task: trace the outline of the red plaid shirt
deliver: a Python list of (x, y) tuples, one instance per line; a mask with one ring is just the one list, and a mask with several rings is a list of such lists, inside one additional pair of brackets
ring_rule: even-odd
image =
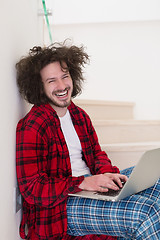
[[(68, 194), (80, 191), (78, 187), (84, 178), (83, 176), (77, 177), (72, 177), (71, 167), (68, 149), (60, 125), (59, 119), (56, 113), (49, 104), (44, 104), (46, 105), (33, 106), (31, 110), (17, 125), (17, 140), (16, 157), (17, 177), (20, 191), (23, 197), (23, 215), (20, 230), (20, 236), (24, 239), (31, 239), (31, 234), (35, 233), (38, 239), (48, 240), (59, 239), (93, 239), (91, 235), (82, 237), (72, 237), (67, 234), (67, 217), (66, 206)], [(96, 134), (89, 117), (83, 110), (71, 103), (68, 108), (75, 128), (80, 140), (85, 161), (92, 174), (98, 174), (108, 172), (119, 172), (118, 168), (111, 165), (111, 163), (104, 151), (101, 151)], [(115, 238), (100, 235), (102, 237), (94, 236), (94, 239), (115, 239)], [(25, 225), (28, 224), (28, 235), (25, 234)]]

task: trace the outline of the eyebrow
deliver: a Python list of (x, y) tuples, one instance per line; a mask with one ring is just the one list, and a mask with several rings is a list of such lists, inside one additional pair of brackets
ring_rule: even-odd
[(49, 77), (51, 78), (47, 78), (46, 81), (51, 80), (55, 80), (57, 78), (53, 77)]
[[(45, 81), (54, 80), (57, 78), (55, 77), (50, 77), (45, 80)], [(64, 75), (63, 73), (61, 77), (65, 77), (63, 76), (70, 74), (68, 70), (67, 72), (64, 72)]]

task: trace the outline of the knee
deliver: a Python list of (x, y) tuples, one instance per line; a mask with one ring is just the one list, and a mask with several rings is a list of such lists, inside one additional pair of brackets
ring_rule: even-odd
[(158, 203), (153, 201), (152, 200), (149, 204), (149, 209), (148, 214), (149, 216), (155, 214), (156, 213), (160, 213), (160, 207)]
[(160, 208), (159, 204), (158, 204), (155, 202), (151, 200), (147, 200), (146, 203), (142, 204), (142, 207), (140, 212), (141, 214), (141, 220), (144, 221), (147, 219), (152, 219), (153, 217), (160, 218)]
[(140, 218), (133, 234), (135, 237), (135, 239), (152, 239), (152, 236), (155, 236), (154, 240), (155, 239), (160, 239), (159, 237), (160, 235), (160, 214), (159, 206), (156, 202), (150, 201), (148, 201), (143, 207), (142, 209)]

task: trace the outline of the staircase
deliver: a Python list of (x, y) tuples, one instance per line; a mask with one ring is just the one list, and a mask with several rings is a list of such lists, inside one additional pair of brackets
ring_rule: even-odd
[(112, 164), (117, 166), (121, 169), (135, 165), (143, 153), (148, 150), (160, 147), (160, 120), (134, 120), (134, 104), (129, 102), (116, 102), (89, 100), (82, 100), (74, 100), (75, 104), (84, 109), (89, 115), (96, 130), (102, 149), (105, 150), (112, 162)]

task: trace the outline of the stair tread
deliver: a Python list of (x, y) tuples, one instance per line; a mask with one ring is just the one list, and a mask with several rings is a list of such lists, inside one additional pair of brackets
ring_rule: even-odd
[(137, 142), (127, 143), (129, 142), (125, 143), (119, 143), (105, 144), (101, 144), (102, 149), (108, 151), (116, 151), (125, 152), (132, 151), (130, 152), (135, 151), (145, 151), (149, 149), (159, 148), (160, 146), (160, 141), (154, 141), (150, 142)]
[(107, 120), (103, 119), (105, 120), (92, 120), (93, 124), (96, 125), (102, 126), (105, 125), (127, 125), (125, 126), (130, 125), (146, 125), (150, 124), (151, 125), (160, 124), (160, 120), (141, 120), (129, 119), (125, 120), (127, 119), (123, 120), (124, 119), (116, 120)]
[(135, 103), (131, 102), (121, 101), (113, 101), (99, 100), (83, 99), (78, 99), (74, 100), (75, 104), (78, 104), (76, 105), (80, 104), (81, 106), (81, 104), (85, 105), (83, 104), (88, 105), (100, 105), (105, 106), (103, 105), (108, 106), (135, 106)]

